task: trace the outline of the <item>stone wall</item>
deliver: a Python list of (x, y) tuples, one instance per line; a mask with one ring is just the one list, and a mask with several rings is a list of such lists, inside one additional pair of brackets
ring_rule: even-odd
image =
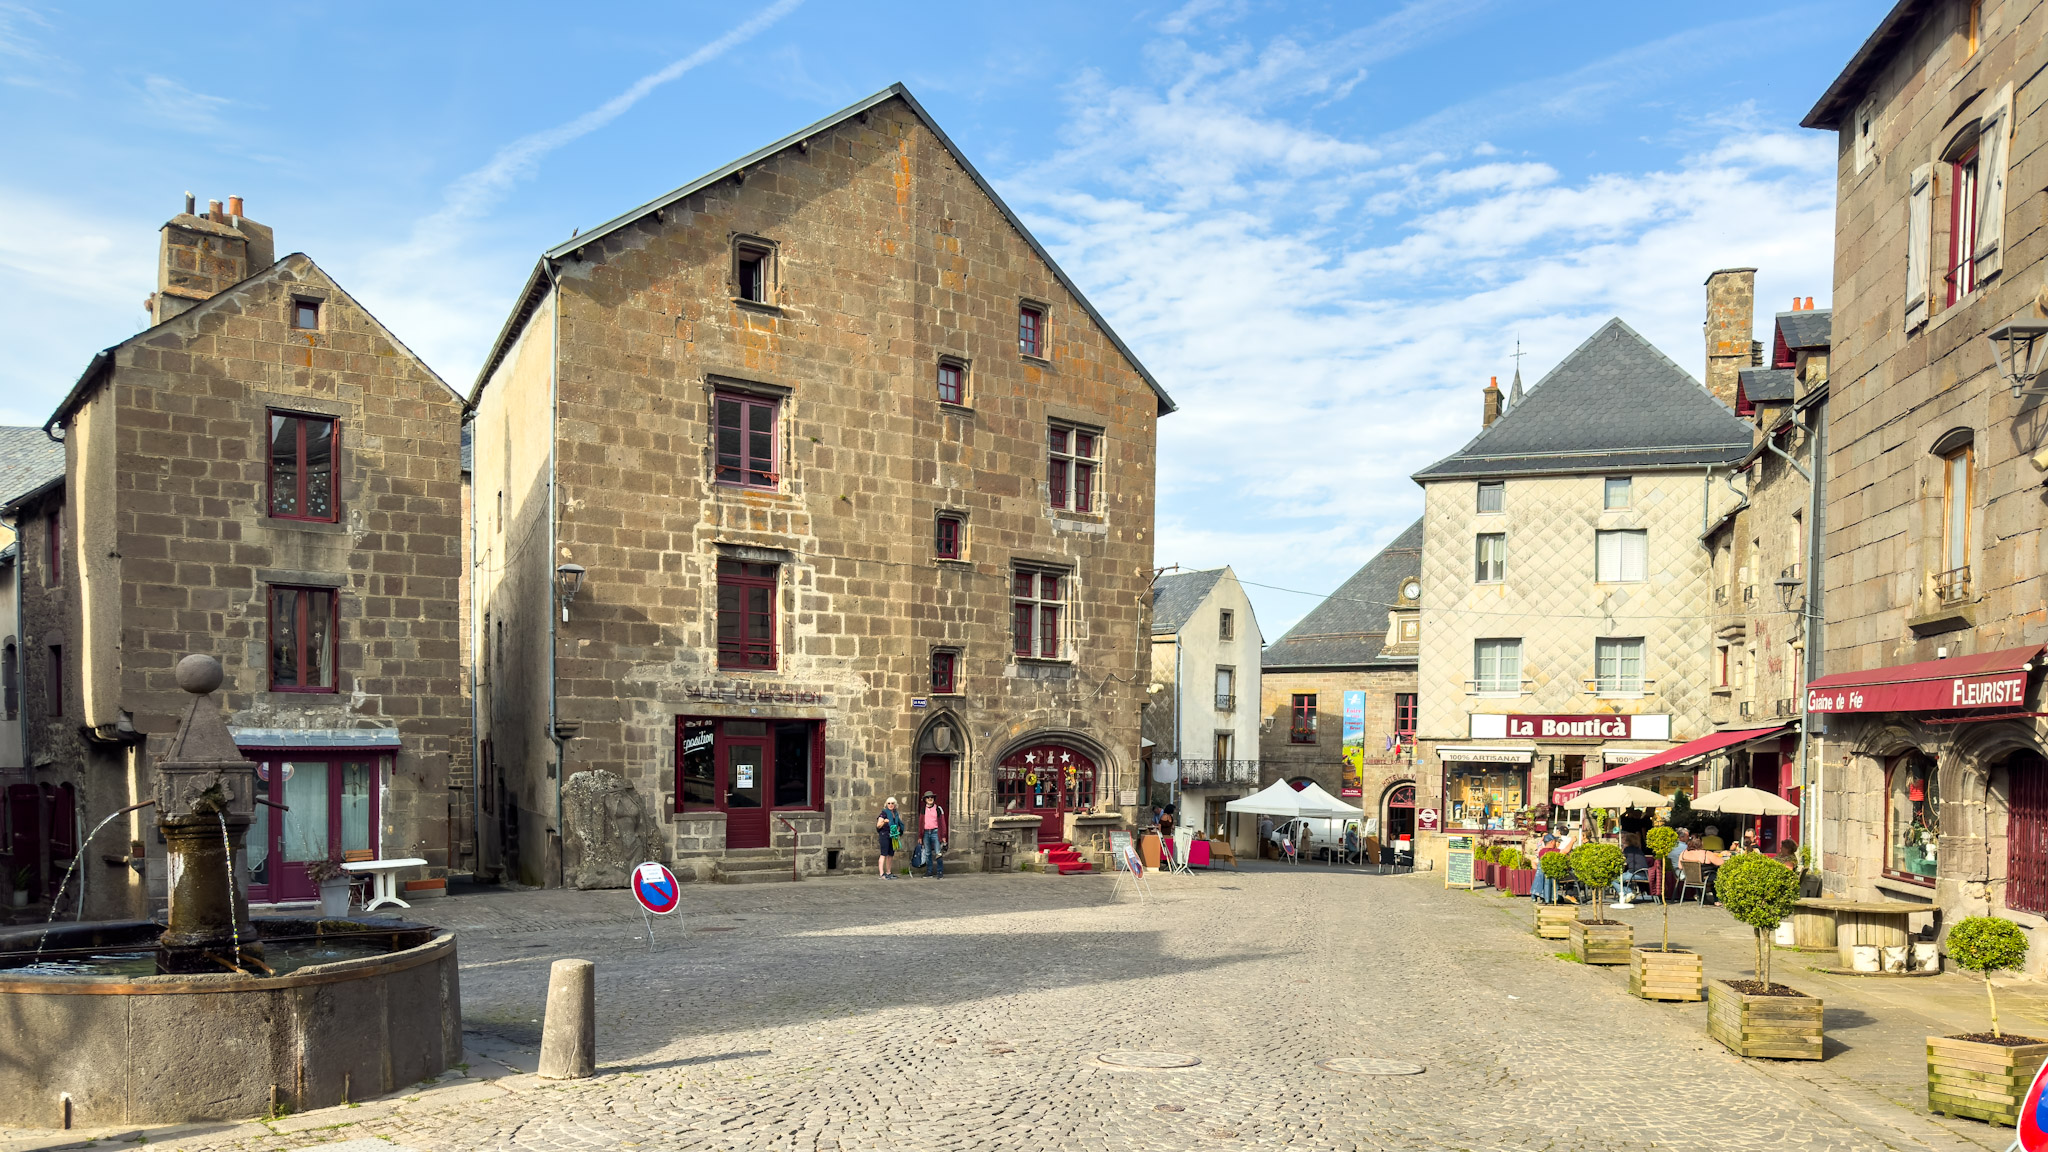
[[(1263, 672), (1261, 713), (1265, 722), (1261, 742), (1261, 787), (1276, 780), (1308, 776), (1333, 795), (1342, 796), (1343, 693), (1348, 690), (1366, 692), (1362, 795), (1345, 799), (1371, 816), (1384, 819), (1387, 794), (1401, 783), (1416, 783), (1413, 754), (1388, 747), (1396, 731), (1395, 694), (1419, 692), (1416, 668), (1412, 665), (1365, 669), (1295, 670), (1274, 669)], [(1296, 693), (1317, 695), (1318, 722), (1314, 743), (1294, 743), (1291, 733), (1292, 698)]]

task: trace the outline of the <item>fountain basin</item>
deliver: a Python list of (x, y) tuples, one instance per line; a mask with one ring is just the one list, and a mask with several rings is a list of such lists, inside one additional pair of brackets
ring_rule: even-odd
[[(457, 948), (452, 931), (408, 923), (261, 918), (255, 921), (268, 955), (292, 953), (289, 941), (310, 941), (301, 966), (260, 978), (232, 973), (149, 976), (17, 971), (37, 950), (40, 927), (0, 931), (0, 1101), (0, 1125), (43, 1128), (90, 1127), (250, 1118), (365, 1099), (434, 1077), (462, 1058)], [(47, 956), (117, 955), (153, 949), (162, 925), (140, 921), (56, 924), (43, 944)], [(374, 953), (324, 961), (324, 954), (360, 953), (381, 942)]]

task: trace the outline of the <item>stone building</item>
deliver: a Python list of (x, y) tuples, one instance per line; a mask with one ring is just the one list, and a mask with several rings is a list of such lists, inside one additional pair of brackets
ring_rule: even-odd
[(1839, 134), (1826, 513), (1826, 675), (1808, 687), (1807, 708), (1825, 716), (1819, 751), (1824, 882), (1831, 893), (1926, 903), (1933, 928), (1962, 914), (2000, 914), (2029, 928), (2039, 958), (2048, 908), (2048, 729), (2042, 720), (2043, 574), (2044, 390), (2025, 347), (2040, 329), (2048, 176), (2038, 75), (2048, 56), (2048, 6), (2039, 1), (1896, 3), (1802, 123)]
[(1617, 318), (1606, 323), (1498, 418), (1499, 391), (1489, 386), (1486, 426), (1473, 442), (1413, 476), (1424, 489), (1417, 750), (1419, 859), (1442, 854), (1441, 831), (1518, 835), (1545, 820), (1552, 791), (1647, 757), (1710, 731), (1706, 635), (1711, 577), (1699, 534), (1717, 508), (1709, 470), (1724, 469), (1750, 448), (1750, 429), (1701, 384)]
[(257, 901), (312, 897), (304, 863), (317, 857), (420, 857), (429, 863), (418, 884), (435, 884), (446, 870), (449, 752), (461, 731), (458, 649), (460, 398), (306, 255), (274, 260), (270, 231), (243, 216), (239, 199), (197, 214), (189, 201), (163, 228), (151, 327), (95, 355), (44, 429), (64, 442), (64, 476), (0, 509), (22, 532), (24, 715), (36, 779), (71, 796), (87, 916), (143, 916), (163, 890), (162, 847), (143, 814), (132, 812), (88, 845), (82, 838), (107, 815), (150, 796), (152, 765), (189, 698), (174, 682), (173, 665), (187, 653), (211, 653), (224, 664), (231, 730), (286, 813), (260, 808), (245, 862)]
[(951, 814), (951, 868), (978, 866), (990, 825), (1095, 847), (1137, 801), (1152, 556), (1155, 424), (1171, 400), (907, 90), (897, 85), (545, 252), (488, 357), (473, 393), (485, 858), (526, 882), (616, 887), (632, 862), (658, 856), (701, 878), (779, 877), (874, 861), (874, 816), (885, 797), (935, 792)]
[[(29, 920), (46, 917), (57, 874), (71, 859), (73, 837), (67, 834), (75, 815), (75, 799), (62, 788), (63, 780), (33, 767), (27, 755), (23, 653), (28, 650), (21, 626), (20, 548), (13, 521), (0, 516), (0, 925), (12, 917)], [(0, 507), (63, 480), (63, 447), (35, 427), (0, 427)]]
[(1262, 659), (1262, 786), (1277, 780), (1310, 781), (1362, 808), (1388, 841), (1414, 836), (1417, 793), (1414, 754), (1419, 695), (1417, 668), (1421, 631), (1423, 523), (1418, 519), (1265, 650)]
[(1261, 670), (1260, 653), (1264, 643), (1252, 605), (1231, 568), (1221, 569), (1165, 573), (1156, 578), (1152, 588), (1150, 686), (1143, 720), (1151, 763), (1175, 765), (1175, 781), (1150, 784), (1150, 803), (1177, 803), (1182, 825), (1215, 837), (1229, 835), (1224, 805), (1259, 788)]

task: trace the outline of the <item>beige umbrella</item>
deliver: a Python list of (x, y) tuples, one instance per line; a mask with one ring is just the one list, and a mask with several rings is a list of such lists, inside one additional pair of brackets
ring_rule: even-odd
[(1656, 792), (1636, 786), (1621, 784), (1612, 784), (1582, 792), (1561, 802), (1563, 807), (1575, 810), (1591, 807), (1606, 809), (1663, 807), (1669, 804), (1670, 800)]
[(1707, 793), (1692, 800), (1689, 805), (1694, 809), (1730, 814), (1769, 816), (1784, 816), (1797, 815), (1800, 810), (1798, 806), (1774, 794), (1751, 787), (1734, 787)]

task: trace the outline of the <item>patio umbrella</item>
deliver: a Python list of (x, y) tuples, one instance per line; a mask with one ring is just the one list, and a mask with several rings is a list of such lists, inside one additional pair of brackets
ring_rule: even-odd
[(1670, 800), (1656, 792), (1636, 786), (1621, 784), (1612, 784), (1580, 793), (1562, 802), (1563, 807), (1576, 810), (1591, 807), (1606, 809), (1623, 808), (1654, 808), (1668, 805)]
[(1790, 816), (1799, 814), (1798, 806), (1774, 794), (1751, 787), (1734, 787), (1707, 793), (1691, 800), (1692, 809), (1723, 813), (1764, 816)]

